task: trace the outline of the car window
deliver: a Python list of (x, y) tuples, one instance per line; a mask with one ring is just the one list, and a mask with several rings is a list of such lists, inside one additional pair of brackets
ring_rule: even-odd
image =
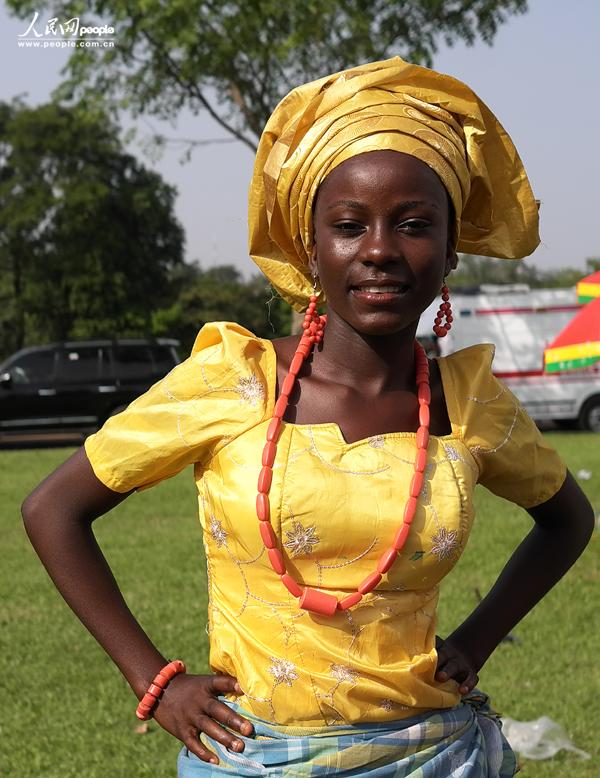
[(110, 353), (110, 348), (100, 348), (99, 360), (100, 358), (100, 369), (99, 367), (100, 378), (107, 381), (113, 380), (113, 370)]
[(59, 362), (58, 375), (60, 380), (64, 382), (83, 382), (97, 380), (100, 378), (100, 356), (98, 347), (71, 347), (60, 351), (59, 356)]
[(115, 346), (113, 352), (115, 367), (115, 372), (118, 378), (123, 379), (141, 379), (150, 377), (154, 374), (154, 370), (151, 352), (149, 346)]
[(175, 366), (176, 362), (174, 357), (172, 348), (167, 346), (161, 346), (157, 345), (152, 348), (152, 352), (154, 359), (156, 374), (164, 375), (170, 371)]
[(42, 350), (44, 351), (35, 352), (24, 355), (13, 362), (8, 369), (10, 373), (13, 383), (18, 384), (41, 383), (52, 380), (54, 375), (54, 364), (55, 352), (52, 350)]

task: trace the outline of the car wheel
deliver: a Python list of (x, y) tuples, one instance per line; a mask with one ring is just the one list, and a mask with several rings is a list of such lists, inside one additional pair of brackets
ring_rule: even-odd
[(582, 429), (598, 433), (600, 433), (600, 396), (594, 396), (585, 402), (580, 413), (579, 420), (579, 427)]

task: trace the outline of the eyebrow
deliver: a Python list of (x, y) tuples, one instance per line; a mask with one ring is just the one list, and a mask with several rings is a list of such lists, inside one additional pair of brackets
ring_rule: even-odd
[[(359, 201), (348, 199), (342, 199), (331, 204), (325, 209), (328, 211), (337, 207), (343, 206), (359, 210), (364, 210), (368, 207), (363, 203)], [(413, 200), (415, 201), (405, 201), (397, 204), (395, 207), (401, 210), (407, 210), (414, 207), (420, 207), (425, 206), (432, 207), (439, 210), (439, 205), (432, 201)]]

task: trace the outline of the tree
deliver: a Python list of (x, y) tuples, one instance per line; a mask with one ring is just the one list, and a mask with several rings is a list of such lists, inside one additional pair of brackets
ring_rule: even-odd
[(520, 261), (511, 261), (500, 259), (461, 254), (457, 268), (449, 278), (449, 283), (453, 289), (461, 288), (465, 289), (476, 288), (483, 284), (506, 284), (525, 283), (530, 285), (534, 284), (537, 277), (537, 271), (535, 267), (531, 267)]
[(28, 343), (70, 338), (149, 333), (152, 308), (163, 303), (169, 270), (182, 261), (184, 234), (173, 214), (175, 191), (120, 148), (117, 129), (103, 113), (79, 107), (67, 108), (53, 103), (34, 108), (16, 102), (0, 104), (0, 294), (0, 351), (5, 354)]
[[(460, 254), (457, 269), (449, 276), (449, 283), (453, 290), (463, 290), (476, 289), (483, 284), (503, 285), (508, 284), (526, 284), (531, 288), (564, 288), (574, 286), (582, 277), (585, 273), (581, 269), (573, 268), (560, 268), (541, 270), (522, 261), (514, 261)], [(589, 272), (593, 272), (594, 260), (588, 258), (587, 263)]]
[(8, 7), (21, 19), (30, 21), (35, 11), (66, 21), (79, 13), (86, 14), (85, 24), (98, 17), (115, 28), (115, 48), (75, 48), (68, 64), (69, 77), (59, 92), (60, 97), (110, 100), (114, 108), (171, 119), (184, 105), (195, 113), (205, 109), (220, 126), (253, 149), (270, 113), (284, 94), (298, 84), (353, 65), (398, 54), (414, 62), (430, 65), (439, 41), (473, 43), (478, 36), (491, 44), (499, 26), (511, 15), (527, 11), (527, 0), (291, 0), (98, 0), (76, 4), (68, 0), (7, 0)]
[(171, 279), (175, 301), (170, 305), (156, 311), (153, 316), (153, 333), (158, 336), (167, 335), (178, 338), (182, 344), (181, 354), (189, 353), (199, 329), (205, 323), (218, 320), (234, 321), (247, 328), (259, 337), (272, 338), (290, 334), (290, 306), (272, 291), (267, 280), (261, 275), (256, 275), (246, 282), (235, 267), (228, 265), (219, 266), (204, 270), (196, 266), (185, 265), (175, 269)]

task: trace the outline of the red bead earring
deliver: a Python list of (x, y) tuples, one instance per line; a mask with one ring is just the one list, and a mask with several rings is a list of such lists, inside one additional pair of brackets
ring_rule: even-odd
[(323, 322), (326, 317), (321, 317), (317, 311), (317, 277), (315, 276), (313, 280), (313, 293), (309, 299), (309, 303), (302, 326), (303, 330), (309, 335), (312, 343), (318, 343), (322, 340), (323, 334)]
[[(434, 334), (438, 337), (445, 337), (451, 327), (453, 319), (449, 294), (449, 287), (444, 283), (441, 294), (442, 300), (434, 322), (433, 328)], [(442, 320), (445, 316), (446, 321), (443, 325)]]

